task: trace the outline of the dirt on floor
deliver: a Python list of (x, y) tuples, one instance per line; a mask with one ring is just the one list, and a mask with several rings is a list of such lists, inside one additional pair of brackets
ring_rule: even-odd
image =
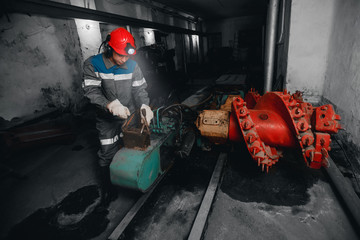
[(155, 190), (149, 200), (144, 206), (123, 234), (121, 239), (153, 240), (158, 239), (186, 239), (188, 235), (211, 176), (217, 157), (218, 153), (214, 152), (208, 152), (194, 151), (188, 159), (178, 159), (176, 163), (171, 170)]
[(87, 239), (98, 235), (105, 230), (109, 221), (107, 218), (108, 210), (99, 205), (100, 200), (98, 188), (95, 184), (78, 189), (77, 191), (71, 193), (58, 204), (48, 208), (39, 209), (14, 227), (10, 232), (8, 238), (10, 240), (30, 239), (47, 240), (51, 239), (56, 240), (68, 240), (72, 239), (76, 240)]
[(308, 168), (305, 163), (302, 157), (298, 154), (296, 150), (284, 152), (284, 157), (270, 169), (268, 173), (261, 171), (261, 167), (258, 167), (256, 163), (249, 155), (247, 149), (243, 146), (239, 144), (238, 150), (228, 154), (228, 166), (225, 172), (221, 187), (222, 191), (234, 199), (244, 202), (262, 202), (274, 205), (286, 206), (299, 205), (303, 205), (310, 201), (310, 196), (307, 190), (320, 179), (326, 182), (326, 179), (320, 170)]
[(204, 239), (225, 239), (229, 240), (236, 239), (351, 239), (359, 239), (321, 170), (308, 169), (300, 156), (295, 152), (285, 152), (283, 157), (267, 174), (262, 172), (255, 162), (248, 155), (237, 152), (229, 154), (228, 164), (224, 174), (221, 189), (218, 191), (208, 223)]
[[(228, 153), (228, 158), (220, 185), (209, 216), (204, 239), (317, 239), (358, 239), (352, 225), (333, 192), (322, 171), (308, 168), (297, 151), (284, 151), (284, 156), (268, 173), (262, 172), (260, 167), (252, 160), (244, 146), (238, 145), (233, 152), (225, 148), (205, 153), (196, 147), (188, 159), (178, 159), (172, 168), (161, 182), (121, 237), (121, 239), (186, 239), (188, 235), (206, 189), (220, 150)], [(119, 197), (107, 208), (98, 208), (99, 193), (96, 185), (89, 185), (72, 192), (58, 204), (48, 208), (39, 209), (13, 228), (8, 239), (88, 239), (101, 240), (107, 238), (135, 201), (141, 194), (133, 191), (119, 188)]]

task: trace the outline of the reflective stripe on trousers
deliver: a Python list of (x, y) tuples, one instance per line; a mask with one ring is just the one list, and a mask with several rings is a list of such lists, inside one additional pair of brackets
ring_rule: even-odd
[(120, 120), (106, 119), (97, 117), (96, 127), (98, 131), (100, 143), (100, 148), (98, 152), (99, 162), (99, 166), (109, 166), (114, 156), (119, 149), (122, 142), (120, 137), (121, 131), (121, 127), (124, 121)]
[(101, 146), (102, 145), (108, 145), (116, 143), (119, 139), (119, 135), (116, 135), (115, 137), (107, 139), (100, 139)]

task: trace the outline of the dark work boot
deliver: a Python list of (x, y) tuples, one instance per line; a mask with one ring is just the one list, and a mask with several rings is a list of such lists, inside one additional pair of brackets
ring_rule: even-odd
[(110, 203), (111, 202), (117, 198), (117, 192), (115, 188), (111, 183), (110, 178), (110, 173), (109, 166), (103, 166), (105, 167), (100, 167), (100, 196), (101, 204), (102, 206), (107, 207)]

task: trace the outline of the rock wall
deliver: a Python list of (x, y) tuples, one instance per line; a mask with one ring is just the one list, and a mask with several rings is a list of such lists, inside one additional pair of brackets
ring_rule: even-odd
[(1, 31), (0, 40), (0, 70), (1, 74), (0, 95), (0, 117), (6, 120), (27, 116), (36, 112), (48, 110), (52, 108), (77, 108), (80, 103), (82, 98), (81, 87), (81, 75), (82, 55), (76, 26), (73, 20), (67, 20), (20, 14), (9, 14), (7, 18), (4, 14), (0, 20), (0, 27)]

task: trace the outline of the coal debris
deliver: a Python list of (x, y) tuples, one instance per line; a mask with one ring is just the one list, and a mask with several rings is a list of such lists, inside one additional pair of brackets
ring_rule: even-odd
[(100, 199), (98, 187), (95, 185), (89, 185), (72, 192), (58, 204), (52, 207), (39, 209), (21, 222), (13, 227), (10, 231), (7, 239), (12, 240), (28, 239), (47, 240), (83, 240), (97, 236), (105, 230), (109, 222), (107, 218), (108, 210), (100, 205)]

